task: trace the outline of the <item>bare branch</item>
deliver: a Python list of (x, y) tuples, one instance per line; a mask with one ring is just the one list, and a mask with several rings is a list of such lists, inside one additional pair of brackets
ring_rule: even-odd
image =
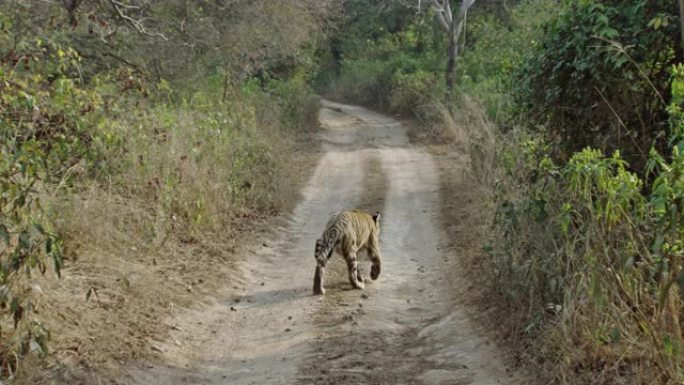
[(115, 0), (110, 0), (110, 3), (114, 4), (119, 7), (123, 9), (131, 9), (138, 10), (142, 9), (142, 7), (138, 5), (130, 4), (125, 4)]
[(126, 14), (124, 10), (142, 10), (142, 6), (130, 5), (124, 4), (116, 0), (109, 0), (109, 2), (113, 8), (116, 12), (118, 17), (125, 21), (140, 33), (146, 35), (155, 37), (159, 37), (165, 40), (169, 40), (166, 36), (159, 32), (151, 32), (147, 31), (143, 23), (147, 19), (143, 17), (136, 19)]
[(453, 13), (451, 8), (451, 4), (450, 0), (444, 0), (445, 9), (446, 9), (445, 13), (446, 17), (448, 23), (452, 24), (454, 20), (453, 17)]
[[(450, 25), (449, 18), (447, 15), (447, 9), (440, 4), (438, 0), (432, 0), (430, 3), (431, 8), (432, 8), (439, 23), (447, 32), (450, 30)], [(420, 2), (419, 5), (420, 8)]]
[(441, 26), (448, 32), (450, 29), (449, 23), (447, 21), (443, 13), (436, 13), (436, 17)]
[[(435, 13), (435, 18), (446, 31), (449, 37), (449, 43), (447, 53), (446, 83), (447, 87), (446, 99), (450, 102), (452, 94), (454, 81), (454, 74), (455, 62), (462, 53), (460, 48), (465, 46), (465, 36), (463, 33), (465, 26), (465, 22), (468, 9), (474, 4), (476, 0), (461, 0), (458, 14), (454, 15), (450, 0), (431, 0), (429, 4)], [(419, 11), (422, 4), (422, 0), (418, 0), (418, 7)], [(461, 46), (459, 46), (461, 35), (463, 34), (463, 41)]]

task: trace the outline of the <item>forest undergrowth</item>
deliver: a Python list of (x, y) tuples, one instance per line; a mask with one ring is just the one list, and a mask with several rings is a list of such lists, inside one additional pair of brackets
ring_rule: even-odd
[[(132, 360), (151, 358), (161, 353), (155, 345), (173, 327), (164, 322), (176, 309), (192, 305), (223, 287), (239, 284), (228, 274), (236, 249), (274, 216), (288, 209), (296, 198), (299, 175), (285, 164), (306, 166), (308, 160), (294, 153), (315, 144), (310, 133), (317, 131), (319, 100), (307, 82), (317, 68), (313, 57), (328, 5), (293, 1), (196, 5), (162, 2), (70, 2), (40, 3), (12, 1), (0, 5), (0, 212), (0, 371), (1, 381), (36, 384), (51, 381), (94, 383), (99, 376)], [(225, 38), (236, 34), (245, 37), (238, 41)]]
[(360, 2), (350, 1), (345, 9), (348, 21), (332, 43), (328, 64), (319, 79), (323, 91), (343, 100), (356, 101), (414, 119), (420, 128), (417, 136), (437, 142), (451, 141), (454, 151), (464, 151), (470, 158), (470, 182), (479, 195), (485, 225), (475, 230), (483, 239), (481, 251), (463, 256), (463, 266), (481, 287), (474, 301), (493, 311), (492, 322), (520, 359), (550, 382), (572, 384), (667, 384), (684, 382), (682, 367), (682, 241), (682, 94), (683, 74), (678, 2), (674, 1), (567, 1), (562, 3), (546, 1), (477, 2), (470, 8), (456, 68), (456, 88), (448, 99), (444, 81), (448, 38), (436, 24), (434, 8), (397, 7), (383, 8), (382, 18), (374, 18)]
[(493, 311), (492, 321), (518, 356), (550, 382), (572, 384), (683, 383), (682, 270), (684, 143), (684, 56), (678, 0), (587, 1), (516, 0), (471, 2), (456, 42), (437, 22), (444, 8), (404, 1), (244, 1), (201, 3), (149, 1), (39, 2), (15, 0), (0, 4), (0, 327), (0, 377), (34, 384), (48, 377), (62, 376), (67, 381), (119, 366), (127, 360), (156, 355), (154, 340), (165, 334), (164, 320), (176, 307), (188, 306), (230, 281), (231, 252), (263, 221), (287, 208), (297, 188), (292, 181), (293, 163), (307, 160), (291, 155), (308, 143), (317, 126), (318, 93), (415, 120), (414, 140), (448, 144), (469, 157), (469, 180), (481, 201), (483, 243), (479, 252), (463, 256), (462, 264), (480, 285), (474, 300)]

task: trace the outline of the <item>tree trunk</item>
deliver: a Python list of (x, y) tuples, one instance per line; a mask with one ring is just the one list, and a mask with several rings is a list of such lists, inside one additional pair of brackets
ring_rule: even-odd
[(447, 63), (446, 70), (446, 103), (450, 110), (453, 98), (454, 79), (455, 73), (455, 62), (457, 54), (456, 26), (456, 22), (452, 22), (450, 25)]
[(680, 50), (684, 51), (684, 0), (679, 0), (680, 14), (680, 43)]
[(447, 89), (446, 94), (446, 102), (450, 109), (452, 99), (454, 92), (454, 74), (456, 67), (456, 56), (458, 53), (458, 43), (456, 31), (458, 22), (456, 20), (452, 20), (449, 24), (449, 45), (447, 55), (446, 82)]
[(79, 6), (80, 0), (62, 0), (62, 3), (64, 7), (67, 11), (68, 13), (71, 26), (75, 28), (78, 24), (78, 20), (76, 16), (76, 10)]
[(469, 8), (474, 4), (476, 0), (462, 0), (457, 15), (452, 12), (450, 0), (432, 0), (432, 6), (435, 11), (435, 17), (438, 22), (447, 32), (449, 40), (448, 45), (446, 73), (445, 72), (446, 82), (446, 103), (451, 112), (451, 105), (455, 80), (455, 63), (459, 54), (459, 49), (458, 45), (463, 28), (466, 15)]
[(452, 21), (449, 26), (449, 37), (448, 54), (446, 71), (447, 101), (450, 111), (453, 98), (453, 92), (455, 80), (455, 63), (459, 56), (459, 41), (463, 31), (465, 16), (465, 9), (457, 16), (453, 17), (458, 19)]

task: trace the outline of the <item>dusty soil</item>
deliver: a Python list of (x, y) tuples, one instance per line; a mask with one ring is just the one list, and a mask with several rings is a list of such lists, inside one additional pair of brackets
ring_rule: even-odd
[[(117, 383), (136, 384), (340, 384), (349, 382), (368, 384), (528, 384), (531, 378), (507, 364), (507, 360), (464, 300), (472, 284), (464, 276), (458, 254), (466, 247), (479, 247), (466, 227), (477, 222), (477, 211), (459, 211), (459, 189), (469, 188), (463, 177), (465, 158), (422, 149), (408, 143), (406, 127), (392, 118), (361, 108), (325, 101), (320, 120), (326, 129), (321, 137), (324, 151), (294, 210), (248, 251), (242, 252), (224, 288), (215, 293), (214, 299), (181, 311), (163, 323), (172, 329), (168, 339), (154, 345), (161, 354), (160, 361), (132, 360)], [(331, 212), (355, 207), (382, 212), (381, 247), (384, 257), (382, 274), (378, 280), (367, 283), (365, 291), (351, 290), (342, 258), (334, 257), (326, 272), (326, 296), (312, 296), (312, 280), (314, 269), (313, 246)], [(369, 261), (360, 264), (365, 276), (369, 273)], [(450, 225), (461, 217), (464, 222)]]

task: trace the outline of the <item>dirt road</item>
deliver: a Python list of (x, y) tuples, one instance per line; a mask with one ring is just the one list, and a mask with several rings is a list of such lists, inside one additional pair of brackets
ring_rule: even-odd
[[(182, 313), (171, 322), (176, 330), (170, 340), (155, 345), (165, 360), (164, 366), (139, 365), (129, 369), (125, 382), (133, 384), (505, 384), (527, 383), (505, 366), (496, 347), (480, 335), (456, 299), (462, 286), (450, 271), (458, 266), (439, 250), (445, 234), (440, 229), (439, 175), (433, 156), (408, 143), (405, 127), (393, 119), (362, 108), (325, 102), (320, 119), (326, 130), (322, 137), (325, 151), (302, 194), (303, 198), (289, 218), (257, 249), (242, 259), (224, 298)], [(376, 282), (368, 280), (365, 291), (351, 290), (341, 256), (333, 257), (326, 272), (326, 296), (312, 296), (312, 280), (315, 264), (313, 256), (314, 244), (331, 212), (355, 207), (382, 212), (381, 247), (384, 257), (382, 274)], [(369, 261), (362, 257), (361, 268), (366, 278), (369, 272)]]

